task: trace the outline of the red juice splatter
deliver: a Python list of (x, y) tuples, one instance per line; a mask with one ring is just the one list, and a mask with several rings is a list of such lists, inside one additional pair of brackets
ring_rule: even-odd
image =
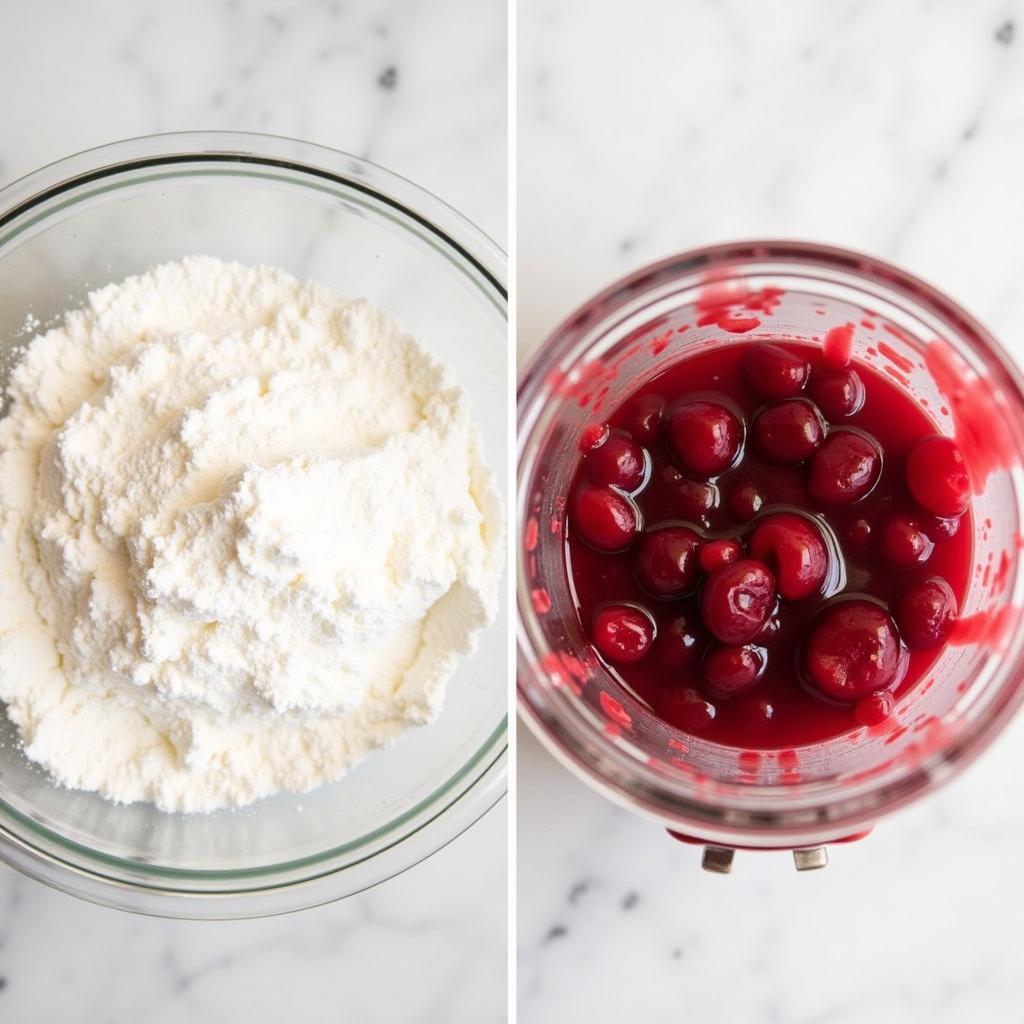
[(781, 767), (791, 769), (796, 769), (799, 765), (799, 755), (795, 749), (784, 749), (779, 752), (778, 756), (778, 760)]
[(782, 289), (771, 287), (765, 287), (759, 290), (748, 293), (743, 301), (744, 308), (760, 312), (766, 315), (772, 315), (778, 307), (784, 294)]
[(538, 541), (539, 528), (536, 516), (531, 516), (528, 520), (524, 534), (524, 547), (527, 552), (531, 552), (536, 549)]
[(561, 652), (554, 651), (547, 654), (540, 660), (540, 666), (544, 674), (554, 686), (561, 686), (567, 688), (577, 696), (582, 695), (582, 687), (579, 683), (566, 668), (563, 662)]
[(1008, 426), (1010, 416), (998, 394), (946, 343), (936, 339), (924, 348), (925, 364), (948, 403), (953, 417), (955, 438), (965, 458), (975, 493), (981, 493), (991, 472), (1016, 466), (1019, 461)]
[(1021, 609), (1011, 605), (1005, 605), (995, 609), (987, 610), (958, 620), (953, 626), (948, 641), (953, 646), (968, 646), (975, 645), (992, 650), (999, 650), (1004, 646), (1008, 635), (1016, 629), (1021, 617)]
[(600, 705), (607, 716), (618, 725), (623, 728), (630, 728), (632, 725), (632, 720), (630, 716), (626, 711), (621, 702), (606, 692), (602, 691), (599, 696)]
[(766, 288), (751, 292), (744, 286), (731, 281), (706, 286), (697, 298), (697, 326), (716, 326), (729, 333), (746, 333), (762, 325), (759, 317), (744, 315), (742, 311), (757, 312), (770, 316), (777, 308), (783, 294), (780, 289)]
[(748, 317), (729, 314), (722, 314), (715, 322), (719, 328), (729, 333), (736, 334), (746, 333), (756, 329), (761, 325), (761, 321), (755, 317)]
[(652, 355), (657, 356), (661, 355), (667, 347), (672, 336), (672, 330), (670, 329), (663, 334), (656, 337), (650, 342), (650, 350)]
[(909, 387), (909, 379), (892, 365), (887, 365), (882, 369), (890, 376), (905, 387)]
[(909, 373), (913, 370), (914, 364), (908, 359), (903, 356), (885, 342), (878, 342), (878, 351), (881, 356), (886, 359), (905, 373)]
[(825, 364), (836, 369), (840, 369), (848, 365), (853, 354), (854, 326), (851, 322), (832, 328), (825, 335), (822, 350), (822, 359)]
[(890, 745), (896, 742), (904, 736), (909, 730), (907, 726), (900, 726), (891, 732), (884, 741), (886, 745)]
[(1001, 554), (998, 568), (993, 580), (991, 592), (993, 596), (1000, 594), (1006, 589), (1011, 564), (1008, 552), (1004, 551)]

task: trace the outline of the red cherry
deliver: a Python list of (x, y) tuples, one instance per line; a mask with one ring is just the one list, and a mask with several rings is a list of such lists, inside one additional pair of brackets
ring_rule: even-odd
[(716, 706), (705, 699), (697, 690), (690, 688), (679, 689), (673, 688), (663, 694), (658, 703), (658, 708), (662, 717), (673, 726), (685, 732), (698, 734), (707, 730), (716, 717)]
[(593, 644), (607, 660), (619, 664), (630, 664), (643, 658), (651, 648), (655, 638), (655, 626), (652, 618), (640, 608), (630, 605), (611, 605), (601, 609), (594, 615), (591, 633)]
[(742, 554), (742, 546), (738, 541), (731, 539), (721, 539), (705, 543), (700, 550), (699, 557), (700, 568), (705, 572), (709, 573), (738, 560)]
[(738, 456), (743, 439), (743, 426), (737, 415), (725, 405), (710, 400), (687, 400), (676, 406), (672, 412), (669, 423), (670, 443), (677, 459), (685, 471), (704, 478), (717, 476), (732, 466)]
[(817, 369), (812, 375), (809, 387), (810, 394), (823, 414), (831, 421), (853, 416), (863, 408), (866, 392), (863, 381), (858, 373), (850, 367), (835, 370)]
[(636, 491), (641, 485), (646, 474), (646, 459), (644, 451), (632, 438), (620, 431), (612, 431), (604, 442), (592, 450), (586, 460), (589, 474), (594, 483), (607, 486), (614, 486), (628, 492)]
[(729, 491), (729, 508), (735, 518), (740, 521), (747, 521), (753, 518), (761, 509), (764, 505), (765, 501), (764, 495), (759, 486), (750, 481), (739, 483)]
[(726, 646), (715, 646), (709, 649), (702, 662), (702, 675), (704, 683), (710, 695), (722, 699), (729, 698), (748, 689), (756, 683), (764, 667), (764, 657), (757, 647), (728, 645)]
[(810, 518), (794, 513), (778, 513), (766, 516), (757, 523), (749, 541), (749, 551), (752, 557), (763, 562), (774, 572), (780, 596), (787, 600), (800, 600), (820, 591), (828, 573), (829, 563), (829, 551), (819, 527)]
[(707, 577), (701, 592), (700, 605), (704, 623), (713, 636), (724, 644), (745, 644), (755, 639), (773, 610), (775, 598), (775, 581), (770, 569), (760, 561), (744, 559), (722, 567)]
[(828, 504), (852, 503), (864, 497), (873, 489), (881, 474), (882, 457), (877, 442), (865, 434), (848, 429), (834, 431), (816, 451), (810, 462), (809, 491), (817, 501)]
[(936, 646), (945, 640), (958, 614), (957, 601), (949, 584), (943, 578), (933, 577), (912, 584), (903, 591), (896, 604), (896, 618), (902, 635), (908, 647), (915, 650), (929, 649)]
[(651, 446), (660, 441), (664, 425), (664, 414), (666, 402), (662, 395), (648, 394), (635, 397), (628, 403), (624, 412), (623, 422), (626, 428), (640, 444)]
[(781, 463), (797, 463), (809, 458), (824, 440), (824, 425), (816, 407), (805, 399), (789, 399), (767, 406), (757, 415), (752, 424), (752, 435), (755, 446), (766, 459)]
[(591, 423), (586, 426), (581, 433), (578, 446), (580, 451), (585, 453), (591, 451), (605, 442), (609, 435), (609, 428), (606, 423), (601, 422), (597, 423)]
[(630, 500), (617, 491), (610, 488), (591, 485), (582, 485), (577, 488), (573, 495), (571, 514), (571, 521), (584, 541), (599, 551), (610, 552), (625, 550), (640, 532), (640, 514)]
[(934, 549), (934, 543), (914, 518), (900, 514), (888, 520), (882, 528), (880, 539), (882, 553), (892, 564), (901, 567), (906, 567), (925, 562), (931, 555)]
[(659, 479), (668, 496), (668, 502), (673, 514), (682, 519), (697, 522), (703, 522), (708, 514), (719, 505), (719, 493), (717, 487), (709, 482), (693, 480), (685, 476), (672, 466), (666, 466), (659, 472)]
[(872, 727), (881, 724), (889, 718), (894, 710), (895, 700), (891, 692), (880, 690), (868, 694), (860, 698), (855, 705), (854, 712), (858, 721), (865, 726)]
[(680, 615), (666, 626), (659, 629), (654, 643), (653, 657), (668, 670), (679, 671), (691, 665), (699, 652), (702, 638), (700, 629), (686, 616)]
[(921, 527), (931, 540), (936, 543), (953, 538), (958, 533), (960, 525), (960, 518), (942, 518), (929, 515), (920, 517)]
[(817, 616), (804, 643), (802, 663), (808, 681), (826, 697), (851, 704), (872, 691), (889, 689), (897, 682), (905, 660), (896, 626), (889, 614), (879, 605), (865, 599), (850, 599), (829, 606)]
[(692, 529), (682, 525), (658, 527), (649, 531), (642, 537), (637, 548), (634, 565), (637, 581), (652, 596), (661, 599), (674, 599), (684, 596), (692, 590), (696, 582), (699, 568), (698, 554), (703, 539)]
[(773, 344), (755, 344), (750, 346), (744, 354), (742, 367), (747, 383), (754, 393), (765, 399), (771, 400), (795, 397), (801, 393), (807, 382), (810, 372), (810, 364), (801, 357)]
[(918, 442), (910, 452), (907, 462), (907, 481), (912, 494), (921, 505), (936, 516), (949, 518), (961, 516), (970, 505), (970, 484), (966, 465), (960, 449), (952, 439), (939, 435), (931, 435)]

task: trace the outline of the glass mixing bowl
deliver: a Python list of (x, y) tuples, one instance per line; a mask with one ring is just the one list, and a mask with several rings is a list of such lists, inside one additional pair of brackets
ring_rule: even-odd
[[(1024, 385), (1019, 370), (984, 328), (946, 297), (895, 267), (846, 251), (799, 243), (769, 242), (726, 245), (692, 252), (655, 264), (611, 286), (572, 315), (547, 340), (523, 374), (519, 392), (518, 525), (518, 682), (521, 713), (549, 749), (601, 793), (685, 836), (722, 847), (802, 848), (861, 834), (882, 816), (935, 788), (989, 744), (1023, 700), (1021, 604), (1024, 591), (1019, 555), (1024, 514)], [(829, 327), (855, 324), (855, 356), (886, 372), (930, 412), (939, 431), (956, 436), (977, 474), (973, 504), (973, 571), (960, 623), (928, 676), (897, 705), (897, 716), (882, 728), (860, 729), (825, 743), (787, 750), (741, 751), (681, 734), (661, 720), (592, 654), (574, 607), (564, 556), (564, 503), (577, 462), (579, 433), (673, 360), (715, 346), (774, 336), (819, 343)], [(777, 302), (750, 301), (765, 288), (781, 290)]]
[[(345, 154), (291, 140), (229, 133), (194, 133), (142, 138), (93, 150), (50, 165), (0, 191), (0, 331), (3, 378), (31, 333), (26, 316), (44, 323), (84, 301), (89, 289), (191, 253), (272, 265), (384, 308), (455, 370), (470, 396), (490, 466), (503, 487), (507, 476), (507, 308), (504, 255), (490, 240), (441, 201), (399, 177)], [(279, 795), (242, 809), (205, 815), (164, 814), (147, 805), (116, 806), (93, 794), (60, 789), (20, 752), (14, 730), (3, 715), (0, 727), (0, 858), (36, 878), (77, 895), (116, 907), (171, 917), (238, 917), (284, 912), (352, 894), (406, 869), (443, 846), (490, 808), (505, 791), (507, 631), (500, 617), (451, 680), (444, 711), (436, 724), (408, 732), (394, 747), (371, 755), (342, 781), (302, 795)]]

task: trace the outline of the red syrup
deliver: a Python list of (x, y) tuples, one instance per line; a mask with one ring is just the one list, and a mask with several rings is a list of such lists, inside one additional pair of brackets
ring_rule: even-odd
[[(928, 673), (951, 634), (971, 576), (973, 532), (969, 509), (951, 517), (965, 502), (966, 475), (945, 444), (935, 443), (936, 427), (925, 411), (883, 373), (863, 364), (842, 365), (846, 332), (828, 351), (794, 342), (730, 344), (680, 360), (633, 394), (608, 418), (609, 431), (587, 430), (615, 446), (605, 454), (584, 444), (566, 518), (567, 569), (581, 622), (607, 667), (662, 719), (683, 732), (743, 750), (782, 749), (815, 743), (885, 720)], [(855, 402), (832, 401), (827, 416), (814, 401), (815, 393), (835, 395), (835, 374), (854, 375)], [(935, 479), (925, 472), (934, 453)]]

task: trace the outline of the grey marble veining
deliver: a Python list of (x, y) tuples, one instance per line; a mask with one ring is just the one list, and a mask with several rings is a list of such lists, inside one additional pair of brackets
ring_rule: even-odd
[(404, 874), (358, 896), (321, 908), (272, 919), (230, 922), (185, 922), (150, 919), (94, 906), (50, 890), (5, 868), (0, 871), (0, 1020), (14, 1024), (64, 1022), (107, 1024), (172, 1024), (233, 1021), (390, 1022), (504, 1021), (506, 996), (505, 803), (501, 804), (446, 849)]
[[(180, 0), (95, 0), (91, 2), (2, 0), (0, 24), (0, 184), (69, 153), (121, 138), (161, 131), (204, 129), (250, 130), (299, 137), (367, 157), (435, 192), (503, 244), (506, 240), (506, 15), (505, 3), (452, 0)], [(474, 1022), (504, 1021), (506, 1001), (506, 806), (504, 802), (442, 852), (395, 880), (344, 902), (289, 917), (254, 922), (190, 923), (133, 917), (78, 902), (0, 867), (0, 1020), (8, 1024), (171, 1024), (224, 1021)]]
[[(523, 0), (520, 6), (518, 259), (520, 358), (590, 293), (646, 262), (701, 244), (758, 236), (813, 239), (864, 250), (901, 264), (954, 295), (1024, 359), (1024, 314), (1019, 287), (1024, 199), (1018, 180), (1024, 149), (1024, 4), (986, 0), (968, 4), (944, 0), (753, 3), (746, 0), (651, 2), (630, 6), (581, 0)], [(741, 1024), (944, 1024), (1019, 1019), (1024, 990), (1016, 939), (1022, 888), (1016, 869), (1024, 846), (1024, 814), (1015, 795), (1024, 760), (1024, 720), (1019, 720), (977, 764), (940, 793), (882, 823), (865, 842), (834, 848), (826, 871), (797, 876), (788, 854), (739, 855), (728, 878), (701, 873), (698, 850), (671, 842), (658, 827), (613, 807), (565, 772), (529, 737), (521, 737), (519, 753), (519, 1005), (522, 1024), (552, 1024), (566, 1020), (718, 1021)]]
[(872, 0), (815, 4), (807, 0), (767, 5), (742, 0), (649, 2), (624, 18), (619, 4), (523, 0), (519, 21), (519, 270), (521, 347), (533, 346), (567, 310), (611, 279), (651, 259), (708, 242), (761, 236), (814, 239), (859, 248), (899, 262), (955, 295), (1007, 339), (1024, 324), (1015, 286), (1024, 195), (1017, 186), (1017, 161), (1024, 145), (1024, 11), (1019, 4), (989, 0), (968, 4), (930, 0), (894, 5)]
[(122, 138), (167, 131), (232, 129), (285, 135), (340, 148), (405, 175), (446, 200), (504, 245), (506, 240), (506, 7), (495, 0), (466, 4), (458, 0), (184, 0), (178, 3), (54, 0), (43, 14), (31, 0), (6, 0), (0, 11), (0, 77), (6, 97), (0, 131), (0, 183), (78, 150)]

